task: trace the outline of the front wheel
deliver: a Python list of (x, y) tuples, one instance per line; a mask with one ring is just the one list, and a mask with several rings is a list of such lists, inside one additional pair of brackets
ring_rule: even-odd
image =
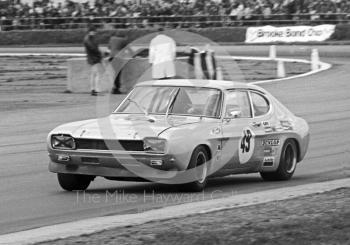
[(192, 169), (196, 169), (195, 170), (193, 174), (193, 179), (194, 181), (190, 183), (182, 185), (181, 188), (183, 191), (187, 191), (198, 192), (203, 191), (206, 185), (207, 181), (209, 159), (209, 155), (206, 149), (202, 146), (198, 146), (193, 152), (191, 158), (188, 168), (188, 170)]
[(275, 172), (261, 172), (260, 174), (263, 179), (266, 180), (270, 181), (287, 180), (291, 179), (295, 171), (297, 163), (297, 148), (295, 142), (289, 139), (284, 143), (281, 154), (280, 161), (278, 168)]
[(93, 176), (82, 175), (70, 174), (58, 173), (57, 175), (60, 186), (65, 190), (69, 191), (78, 190), (76, 191), (86, 190), (90, 184), (93, 179)]

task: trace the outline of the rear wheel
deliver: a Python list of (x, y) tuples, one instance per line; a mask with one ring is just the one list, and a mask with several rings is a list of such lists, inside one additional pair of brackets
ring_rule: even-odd
[(91, 176), (83, 175), (70, 174), (58, 173), (57, 175), (59, 184), (63, 189), (68, 191), (79, 190), (86, 190), (93, 179), (95, 177)]
[(260, 174), (263, 179), (266, 180), (270, 181), (287, 180), (291, 179), (295, 171), (297, 163), (297, 149), (296, 145), (294, 141), (290, 139), (288, 139), (284, 144), (282, 149), (280, 161), (278, 168), (275, 172), (261, 172)]
[(207, 182), (208, 168), (209, 159), (209, 155), (206, 149), (202, 146), (198, 146), (194, 151), (192, 154), (188, 169), (195, 169), (193, 179), (196, 180), (192, 182), (187, 184), (182, 185), (181, 188), (183, 191), (187, 191), (198, 192), (203, 191), (205, 187)]

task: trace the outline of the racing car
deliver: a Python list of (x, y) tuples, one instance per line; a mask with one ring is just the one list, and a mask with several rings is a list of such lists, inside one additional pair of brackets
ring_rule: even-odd
[(110, 180), (129, 181), (148, 181), (176, 185), (187, 191), (201, 191), (205, 188), (208, 178), (247, 173), (259, 173), (264, 180), (271, 181), (291, 179), (298, 163), (302, 161), (307, 151), (310, 137), (308, 124), (304, 119), (297, 117), (268, 92), (259, 86), (231, 81), (169, 79), (138, 83), (114, 111), (111, 115), (106, 117), (69, 123), (59, 126), (49, 133), (47, 142), (50, 161), (49, 170), (57, 175), (60, 186), (66, 191), (85, 190), (96, 177), (103, 177)]

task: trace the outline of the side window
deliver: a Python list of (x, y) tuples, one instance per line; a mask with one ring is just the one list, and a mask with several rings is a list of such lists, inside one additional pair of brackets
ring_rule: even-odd
[(257, 93), (251, 92), (251, 96), (253, 107), (255, 117), (256, 116), (262, 116), (268, 113), (270, 109), (270, 104), (267, 99), (263, 96)]
[(250, 108), (250, 104), (249, 100), (248, 93), (243, 91), (229, 91), (227, 95), (226, 105), (225, 112), (225, 117), (245, 118), (249, 118), (252, 117), (252, 113)]

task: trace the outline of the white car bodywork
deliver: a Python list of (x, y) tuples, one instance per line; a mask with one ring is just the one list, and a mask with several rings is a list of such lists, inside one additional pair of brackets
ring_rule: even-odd
[[(275, 172), (279, 166), (282, 147), (287, 139), (291, 140), (295, 143), (297, 150), (297, 163), (305, 157), (309, 142), (309, 127), (305, 120), (295, 116), (270, 94), (258, 86), (226, 81), (190, 80), (161, 80), (141, 83), (137, 85), (135, 89), (155, 87), (174, 88), (178, 91), (182, 88), (211, 89), (219, 91), (220, 99), (215, 116), (191, 115), (180, 115), (169, 113), (169, 107), (162, 113), (144, 113), (142, 105), (138, 113), (129, 113), (119, 112), (123, 106), (126, 108), (131, 107), (133, 91), (129, 94), (113, 114), (106, 118), (89, 120), (70, 123), (58, 127), (48, 134), (48, 148), (50, 159), (49, 168), (51, 172), (57, 173), (98, 176), (119, 180), (133, 180), (137, 179), (155, 181), (159, 179), (170, 179), (176, 176), (176, 172), (187, 170), (192, 154), (198, 146), (203, 146), (206, 150), (210, 159), (207, 176), (222, 176), (231, 174), (261, 172)], [(245, 96), (247, 103), (247, 108), (243, 110), (235, 109), (229, 98), (238, 96)], [(266, 106), (260, 106), (267, 111), (258, 113), (259, 101)], [(60, 140), (68, 140), (66, 146)], [(148, 151), (153, 147), (159, 151), (154, 150)], [(141, 105), (135, 105), (134, 110)], [(71, 142), (68, 137), (72, 138)]]

